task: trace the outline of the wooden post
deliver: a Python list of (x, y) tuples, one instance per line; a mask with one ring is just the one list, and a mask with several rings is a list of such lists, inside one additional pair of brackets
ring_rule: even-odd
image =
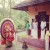
[(49, 32), (50, 30), (50, 14), (49, 16)]

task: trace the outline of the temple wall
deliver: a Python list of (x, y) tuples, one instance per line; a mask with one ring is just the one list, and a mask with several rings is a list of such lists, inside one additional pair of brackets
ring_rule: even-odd
[(29, 20), (31, 21), (33, 17), (34, 19), (36, 14), (37, 16), (38, 12), (41, 12), (46, 11), (46, 12), (49, 16), (49, 31), (50, 29), (50, 4), (43, 4), (45, 5), (41, 4), (40, 5), (33, 7), (35, 6), (29, 6), (28, 8)]
[(50, 5), (48, 5), (50, 4), (46, 5), (40, 4), (42, 5), (34, 6), (29, 6), (28, 8), (28, 12), (31, 17), (32, 17), (38, 14), (38, 12), (41, 12), (46, 11), (48, 15), (49, 14), (50, 16)]

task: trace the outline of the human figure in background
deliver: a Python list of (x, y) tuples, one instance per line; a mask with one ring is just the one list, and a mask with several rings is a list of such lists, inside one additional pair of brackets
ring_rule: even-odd
[(44, 39), (45, 37), (45, 31), (46, 25), (46, 21), (43, 19), (41, 22), (41, 26), (40, 24), (41, 28), (41, 39)]
[(33, 28), (32, 32), (33, 30), (32, 34), (33, 38), (38, 39), (38, 21), (37, 23), (36, 19), (34, 19), (32, 25), (33, 23)]
[(50, 32), (48, 28), (46, 28), (46, 32), (45, 39), (45, 50), (49, 50), (49, 43), (50, 39), (49, 41), (50, 37), (49, 39), (50, 33)]
[(33, 26), (34, 19), (32, 19), (31, 26), (31, 35), (33, 38), (34, 28), (34, 24)]
[(26, 33), (29, 34), (29, 31), (30, 25), (28, 20), (26, 23)]

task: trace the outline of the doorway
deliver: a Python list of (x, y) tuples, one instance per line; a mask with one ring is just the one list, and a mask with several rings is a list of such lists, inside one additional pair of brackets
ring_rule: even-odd
[(46, 22), (46, 26), (48, 29), (49, 31), (49, 15), (45, 12), (38, 12), (38, 16), (37, 14), (35, 17), (38, 23), (38, 36), (39, 38), (41, 34), (41, 30), (40, 26), (41, 22), (43, 19), (43, 17)]

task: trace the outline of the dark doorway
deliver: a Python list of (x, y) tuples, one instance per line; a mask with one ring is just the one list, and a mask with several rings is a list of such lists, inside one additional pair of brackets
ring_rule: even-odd
[(35, 16), (37, 20), (38, 24), (38, 32), (40, 35), (41, 31), (40, 25), (43, 18), (44, 18), (46, 22), (46, 26), (49, 30), (49, 15), (45, 12), (38, 12), (38, 15)]

